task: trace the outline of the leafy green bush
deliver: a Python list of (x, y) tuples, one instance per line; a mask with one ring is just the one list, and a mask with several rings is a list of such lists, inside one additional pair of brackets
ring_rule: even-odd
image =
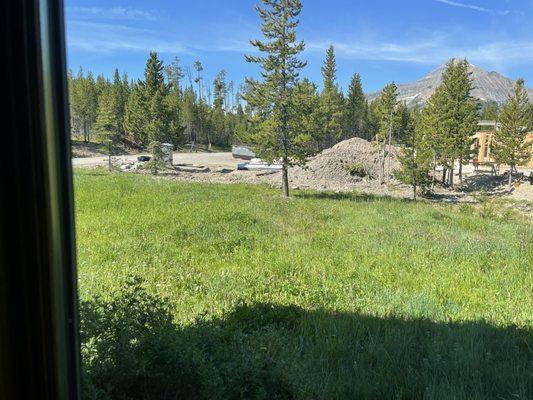
[(369, 175), (364, 164), (360, 163), (356, 163), (352, 164), (348, 164), (344, 165), (344, 169), (352, 176), (355, 176), (363, 178)]
[(205, 393), (198, 367), (195, 363), (191, 354), (181, 351), (177, 329), (172, 321), (169, 304), (151, 295), (146, 292), (140, 279), (134, 277), (128, 279), (123, 289), (110, 300), (97, 299), (83, 302), (80, 306), (81, 324), (80, 330), (81, 334), (85, 398), (90, 399), (153, 399), (202, 398)]
[(147, 292), (141, 279), (136, 277), (129, 277), (122, 288), (109, 299), (96, 298), (80, 304), (84, 398), (90, 400), (103, 400), (230, 399), (244, 398), (259, 399), (293, 399), (292, 391), (277, 365), (267, 353), (257, 354), (258, 342), (249, 338), (259, 337), (258, 332), (269, 336), (273, 329), (291, 328), (299, 314), (295, 308), (280, 309), (263, 304), (259, 309), (244, 305), (238, 306), (228, 317), (210, 321), (199, 319), (190, 327), (179, 327), (172, 320), (170, 303)]

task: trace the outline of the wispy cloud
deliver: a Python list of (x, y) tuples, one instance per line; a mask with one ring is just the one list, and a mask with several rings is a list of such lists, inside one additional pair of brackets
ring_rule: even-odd
[(464, 8), (480, 12), (496, 15), (507, 15), (511, 13), (511, 10), (497, 10), (491, 9), (473, 4), (459, 2), (451, 0), (433, 0), (436, 2), (448, 5), (454, 7)]
[(155, 20), (156, 16), (154, 12), (140, 9), (123, 7), (102, 8), (100, 7), (67, 7), (66, 12), (69, 17), (80, 18), (80, 17), (117, 20)]
[(96, 22), (76, 21), (71, 20), (66, 22), (67, 32), (67, 45), (69, 50), (75, 50), (93, 53), (134, 52), (140, 51), (144, 52), (155, 51), (162, 53), (185, 53), (189, 54), (193, 51), (180, 42), (163, 36), (158, 32), (147, 29), (134, 28), (129, 26), (116, 24), (108, 24)]
[(437, 64), (453, 57), (467, 57), (470, 61), (492, 67), (499, 67), (503, 64), (524, 63), (531, 61), (529, 56), (533, 51), (533, 41), (527, 42), (515, 42), (499, 41), (480, 45), (464, 46), (456, 46), (447, 42), (447, 36), (441, 35), (430, 39), (405, 43), (397, 43), (373, 41), (362, 42), (358, 40), (352, 43), (347, 41), (332, 41), (310, 42), (306, 45), (309, 52), (324, 52), (330, 44), (334, 44), (338, 57), (350, 60), (383, 61), (409, 62), (423, 64)]

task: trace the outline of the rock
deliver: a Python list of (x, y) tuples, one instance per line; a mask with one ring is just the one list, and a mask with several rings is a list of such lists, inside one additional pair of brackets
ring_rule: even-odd
[(202, 166), (203, 167), (189, 166), (174, 166), (174, 169), (177, 171), (183, 172), (198, 173), (205, 173), (210, 171), (210, 169), (206, 167)]
[(233, 169), (225, 168), (220, 168), (216, 170), (215, 171), (215, 172), (225, 174), (230, 173), (234, 171)]

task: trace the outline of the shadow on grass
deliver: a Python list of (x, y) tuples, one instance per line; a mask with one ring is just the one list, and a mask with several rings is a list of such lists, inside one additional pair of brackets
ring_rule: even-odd
[(359, 192), (342, 192), (320, 191), (305, 191), (303, 192), (294, 192), (294, 197), (305, 199), (317, 199), (340, 200), (344, 200), (358, 202), (375, 202), (379, 201), (398, 202), (406, 203), (414, 201), (411, 199), (403, 198), (399, 198), (387, 195), (376, 195)]
[(250, 305), (242, 304), (218, 318), (197, 320), (187, 327), (173, 322), (170, 304), (147, 293), (141, 280), (133, 279), (110, 300), (97, 299), (81, 304), (81, 330), (85, 399), (382, 399), (397, 398), (420, 399), (424, 398), (485, 399), (489, 398), (526, 399), (532, 396), (532, 331), (513, 327), (499, 328), (484, 322), (458, 323), (436, 323), (426, 319), (406, 320), (318, 310), (309, 311), (298, 307), (259, 303)]

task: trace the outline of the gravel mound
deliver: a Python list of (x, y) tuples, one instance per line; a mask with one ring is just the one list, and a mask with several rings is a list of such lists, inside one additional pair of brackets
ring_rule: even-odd
[[(350, 186), (365, 181), (369, 184), (373, 181), (378, 184), (377, 180), (379, 175), (379, 166), (377, 148), (375, 144), (360, 138), (353, 138), (341, 142), (310, 159), (308, 163), (305, 167), (295, 167), (290, 171), (289, 176), (293, 184), (312, 187), (319, 186), (329, 187), (333, 184), (336, 186)], [(391, 172), (400, 167), (396, 157), (398, 150), (393, 146), (391, 160)]]

